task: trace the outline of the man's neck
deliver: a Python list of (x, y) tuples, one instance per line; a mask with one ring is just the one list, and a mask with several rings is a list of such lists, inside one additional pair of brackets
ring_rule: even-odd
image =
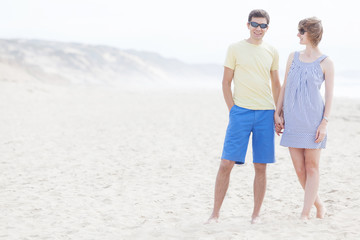
[(261, 38), (261, 40), (257, 40), (250, 38), (249, 37), (246, 41), (251, 44), (258, 45), (259, 45), (263, 42)]

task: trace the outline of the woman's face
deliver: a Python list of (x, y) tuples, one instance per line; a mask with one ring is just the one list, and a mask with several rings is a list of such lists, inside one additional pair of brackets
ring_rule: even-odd
[(309, 41), (308, 37), (308, 33), (303, 29), (305, 28), (301, 28), (297, 31), (299, 31), (297, 35), (298, 36), (300, 40), (300, 44), (305, 45), (311, 42)]

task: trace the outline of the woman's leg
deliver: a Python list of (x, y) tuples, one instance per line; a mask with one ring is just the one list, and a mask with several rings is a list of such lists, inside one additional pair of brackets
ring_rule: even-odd
[(318, 195), (319, 179), (319, 164), (321, 149), (306, 149), (304, 150), (305, 162), (306, 180), (305, 187), (305, 193), (303, 210), (301, 216), (302, 219), (308, 219), (309, 217), (311, 208), (315, 201)]
[[(306, 180), (305, 159), (305, 149), (295, 148), (289, 148), (290, 153), (294, 167), (300, 183), (303, 189), (305, 189)], [(318, 195), (317, 196), (314, 204), (317, 210), (317, 217), (319, 218), (323, 218), (325, 213), (325, 210), (321, 201)]]

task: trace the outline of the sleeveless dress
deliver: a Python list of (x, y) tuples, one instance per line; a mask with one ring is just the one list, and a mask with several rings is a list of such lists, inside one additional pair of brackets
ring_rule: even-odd
[(285, 124), (283, 134), (281, 140), (280, 145), (287, 147), (313, 149), (326, 148), (327, 135), (321, 143), (315, 143), (317, 129), (323, 119), (324, 107), (324, 103), (320, 92), (320, 88), (324, 80), (324, 75), (320, 66), (321, 61), (325, 59), (327, 56), (323, 55), (313, 62), (308, 63), (299, 61), (299, 52), (295, 52), (293, 61), (289, 70), (285, 91), (283, 108)]

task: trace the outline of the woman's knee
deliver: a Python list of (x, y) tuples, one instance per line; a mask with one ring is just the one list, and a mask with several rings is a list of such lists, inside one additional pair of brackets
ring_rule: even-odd
[(319, 172), (319, 166), (320, 154), (320, 150), (318, 149), (311, 149), (305, 151), (305, 162), (306, 174), (315, 174)]
[(296, 174), (299, 176), (305, 175), (306, 174), (305, 167), (301, 166), (302, 167), (295, 167)]
[(317, 165), (315, 164), (307, 164), (306, 167), (306, 175), (312, 175), (317, 174), (319, 173), (319, 169)]

